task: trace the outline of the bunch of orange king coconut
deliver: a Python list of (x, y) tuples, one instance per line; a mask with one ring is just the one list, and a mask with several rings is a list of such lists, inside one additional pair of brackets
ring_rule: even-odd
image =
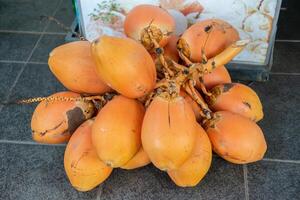
[(132, 9), (127, 16), (124, 23), (125, 38), (102, 36), (92, 43), (85, 41), (70, 42), (54, 49), (50, 54), (48, 64), (55, 77), (70, 91), (59, 92), (48, 97), (31, 99), (31, 102), (40, 102), (33, 114), (31, 124), (33, 138), (36, 142), (51, 144), (68, 143), (64, 155), (64, 167), (69, 180), (73, 187), (80, 191), (88, 191), (96, 187), (107, 179), (115, 168), (132, 170), (152, 163), (157, 168), (166, 172), (174, 183), (181, 187), (193, 187), (201, 181), (209, 170), (212, 159), (212, 151), (231, 163), (242, 164), (254, 162), (263, 158), (267, 148), (266, 142), (262, 131), (256, 123), (263, 118), (262, 104), (255, 91), (245, 85), (238, 83), (232, 83), (228, 72), (224, 66), (243, 50), (249, 41), (240, 40), (238, 32), (228, 23), (219, 19), (204, 20), (191, 26), (179, 37), (171, 34), (175, 31), (175, 21), (164, 9), (150, 5), (141, 5)]

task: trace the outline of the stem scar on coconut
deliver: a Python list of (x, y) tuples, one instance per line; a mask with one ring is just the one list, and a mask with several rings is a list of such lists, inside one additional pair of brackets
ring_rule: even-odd
[(112, 93), (107, 93), (103, 95), (95, 96), (90, 96), (84, 97), (77, 93), (67, 91), (63, 92), (56, 93), (48, 97), (39, 97), (22, 100), (15, 102), (11, 102), (8, 104), (28, 104), (40, 102), (35, 109), (32, 117), (31, 122), (32, 136), (35, 141), (40, 143), (53, 144), (64, 143), (68, 141), (73, 133), (78, 127), (82, 123), (86, 120), (91, 118), (115, 95)]

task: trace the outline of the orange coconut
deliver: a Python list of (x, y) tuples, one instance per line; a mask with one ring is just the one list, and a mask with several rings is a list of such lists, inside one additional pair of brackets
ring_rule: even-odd
[(124, 31), (127, 36), (137, 41), (141, 41), (147, 50), (152, 50), (153, 46), (149, 40), (149, 36), (144, 29), (150, 26), (151, 30), (155, 39), (162, 47), (166, 45), (168, 41), (170, 33), (175, 32), (175, 22), (172, 16), (165, 10), (157, 6), (151, 5), (138, 5), (131, 10), (126, 17), (124, 24)]
[(224, 159), (230, 162), (238, 164), (242, 164), (254, 162), (262, 159), (267, 149), (267, 145), (262, 131), (258, 125), (254, 122), (247, 118), (237, 114), (226, 111), (220, 111), (215, 113), (215, 118), (206, 124), (206, 132), (207, 132), (215, 152)]
[[(231, 78), (228, 71), (225, 66), (222, 66), (215, 68), (212, 72), (204, 75), (203, 78), (204, 84), (207, 89), (210, 89), (218, 85), (227, 83), (231, 83)], [(199, 82), (198, 80), (196, 85), (198, 89), (200, 89)]]
[(155, 85), (156, 79), (156, 69), (152, 58), (150, 55), (142, 45), (131, 39), (127, 38), (119, 38), (107, 36), (102, 36), (92, 44), (92, 53), (95, 60), (97, 64), (96, 68), (101, 79), (111, 87), (123, 95), (132, 98), (136, 98), (141, 97), (152, 91)]
[(93, 144), (96, 149), (98, 155), (100, 159), (108, 165), (115, 168), (120, 167), (124, 165), (134, 157), (134, 156), (139, 150), (141, 146), (141, 130), (142, 122), (144, 114), (144, 107), (138, 100), (130, 99), (120, 95), (121, 96), (116, 96), (101, 109), (96, 118), (95, 122), (93, 126), (92, 134)]
[(191, 13), (201, 13), (204, 9), (204, 7), (197, 1), (194, 2), (188, 5), (183, 7), (180, 11), (185, 15), (187, 15)]
[(135, 156), (124, 165), (120, 167), (120, 168), (129, 170), (139, 168), (147, 165), (151, 163), (151, 162), (148, 156), (142, 147), (141, 147), (139, 151), (134, 155)]
[[(72, 134), (77, 128), (81, 124), (86, 120), (92, 117), (94, 113), (94, 107), (91, 102), (81, 101), (41, 101), (36, 108), (33, 114), (31, 122), (32, 136), (35, 141), (42, 143), (54, 144), (59, 143), (63, 143), (68, 141)], [(76, 93), (70, 92), (60, 92), (52, 95), (49, 97), (64, 97), (69, 98), (80, 97), (80, 95)]]
[(81, 125), (74, 133), (71, 138), (66, 148), (64, 156), (64, 167), (67, 175), (72, 186), (79, 191), (87, 191), (91, 190), (106, 180), (112, 172), (112, 168), (105, 165), (98, 157), (96, 151), (92, 145), (92, 140), (91, 136), (92, 132), (92, 126), (95, 120), (88, 120)]
[(210, 20), (205, 20), (197, 23), (193, 25), (184, 32), (180, 39), (178, 43), (177, 48), (182, 52), (190, 59), (194, 62), (201, 62), (203, 57), (202, 53), (203, 51), (207, 58), (211, 58), (222, 52), (228, 46), (239, 39), (239, 35), (237, 31), (228, 23), (222, 20), (218, 19), (208, 19)]
[(101, 94), (107, 92), (111, 90), (99, 77), (96, 72), (96, 65), (92, 57), (91, 50), (91, 43), (87, 41), (77, 41), (61, 45), (52, 50), (49, 56), (48, 62), (50, 69), (56, 77), (64, 86), (70, 90), (78, 93), (97, 94)]
[(177, 97), (173, 99), (168, 99), (157, 95), (152, 101), (147, 109), (144, 119), (142, 129), (142, 144), (145, 151), (154, 165), (158, 168), (165, 171), (177, 169), (186, 161), (191, 154), (195, 143), (196, 133), (196, 120), (191, 106), (185, 101), (183, 97)]
[(179, 39), (179, 37), (175, 35), (171, 35), (168, 43), (167, 44), (164, 48), (164, 56), (169, 58), (170, 59), (171, 59), (176, 62), (180, 61), (179, 60), (179, 55), (177, 49), (177, 43)]
[(197, 125), (197, 136), (195, 146), (193, 150), (192, 154), (188, 160), (184, 162), (184, 163), (179, 169), (175, 170), (168, 171), (168, 174), (175, 184), (181, 187), (192, 187), (197, 185), (204, 177), (207, 173), (211, 165), (212, 157), (212, 149), (210, 141), (206, 133), (200, 125)]
[(228, 84), (224, 84), (214, 87), (211, 91), (213, 96), (207, 97), (207, 101), (212, 109), (215, 111), (228, 111), (239, 114), (257, 122), (263, 118), (263, 110), (261, 102), (256, 92), (249, 87), (245, 85), (238, 83), (229, 83)]

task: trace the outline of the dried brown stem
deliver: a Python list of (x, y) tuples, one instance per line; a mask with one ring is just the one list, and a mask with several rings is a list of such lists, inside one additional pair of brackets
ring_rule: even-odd
[(101, 103), (105, 103), (110, 100), (112, 99), (112, 97), (116, 94), (107, 93), (107, 94), (95, 96), (79, 97), (67, 97), (59, 96), (51, 97), (53, 96), (45, 97), (38, 97), (21, 100), (19, 100), (15, 102), (10, 102), (10, 104), (28, 104), (40, 102), (45, 101), (51, 102), (58, 101), (64, 102), (79, 101), (83, 101), (87, 102), (94, 101), (100, 101)]

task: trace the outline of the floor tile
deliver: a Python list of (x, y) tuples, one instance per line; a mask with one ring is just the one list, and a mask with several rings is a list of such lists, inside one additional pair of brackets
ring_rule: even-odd
[(1, 165), (5, 170), (6, 179), (5, 190), (0, 191), (1, 195), (9, 198), (5, 199), (11, 200), (15, 199), (22, 200), (39, 200), (43, 199), (56, 200), (92, 199), (96, 199), (97, 189), (86, 193), (78, 192), (74, 189), (71, 186), (64, 171), (63, 162), (64, 147), (43, 146), (37, 145), (24, 145), (6, 144), (4, 146), (5, 150), (4, 152), (5, 158), (1, 160)]
[(250, 200), (268, 200), (272, 199), (289, 200), (295, 200), (299, 199), (300, 189), (300, 165), (298, 164), (285, 163), (271, 162), (259, 162), (255, 164), (248, 165), (248, 184), (249, 188)]
[(48, 62), (49, 53), (53, 50), (51, 49), (53, 49), (61, 44), (65, 43), (65, 35), (43, 35), (43, 36), (33, 54), (30, 61), (41, 62)]
[(100, 199), (110, 200), (111, 199), (116, 200), (123, 199), (127, 200), (136, 199), (176, 199), (180, 200), (191, 199), (203, 199), (207, 200), (212, 199), (244, 199), (244, 183), (242, 166), (229, 164), (219, 158), (214, 158), (212, 166), (208, 174), (197, 187), (191, 188), (180, 188), (175, 185), (165, 173), (155, 168), (151, 165), (140, 169), (129, 171), (117, 169), (113, 173), (105, 183), (103, 186), (103, 192)]
[(0, 199), (8, 199), (7, 193), (6, 193), (2, 191), (6, 191), (6, 186), (7, 178), (6, 174), (8, 166), (6, 163), (7, 163), (8, 156), (7, 158), (5, 153), (6, 149), (6, 145), (2, 144), (0, 144)]
[(22, 98), (30, 98), (40, 96), (48, 96), (55, 92), (66, 90), (64, 88), (58, 81), (54, 76), (50, 70), (47, 64), (27, 64), (24, 71), (12, 92), (10, 100), (14, 100)]
[(265, 157), (270, 158), (279, 159), (300, 160), (300, 137), (299, 133), (300, 127), (300, 89), (300, 76), (292, 76), (272, 75), (270, 81), (263, 83), (255, 83), (251, 86), (261, 98), (264, 108), (264, 119), (258, 123), (264, 132), (268, 146), (268, 149)]
[(41, 35), (35, 34), (28, 34), (4, 33), (0, 33), (0, 39), (1, 37), (0, 44), (0, 60), (11, 60), (22, 61), (26, 61), (32, 50), (37, 41), (40, 36)]
[[(68, 27), (70, 27), (74, 20), (75, 20), (75, 16), (73, 8), (72, 1), (70, 0), (66, 1), (63, 1), (58, 10), (55, 16), (54, 16), (59, 22)], [(46, 32), (66, 32), (66, 31), (54, 22), (50, 22), (49, 26), (47, 27)]]
[(5, 106), (0, 112), (2, 117), (0, 119), (0, 139), (4, 140), (19, 141), (32, 141), (31, 129), (30, 125), (33, 112), (37, 104), (35, 103), (36, 104), (24, 105), (13, 105)]
[(16, 78), (16, 77), (24, 65), (25, 64), (7, 63), (0, 63), (0, 101), (4, 101), (8, 95), (9, 90), (13, 84)]
[[(12, 92), (9, 101), (13, 102), (17, 100), (35, 97), (42, 96), (48, 96), (56, 92), (65, 90), (63, 86), (59, 83), (51, 73), (47, 65), (40, 65), (32, 64), (26, 66), (24, 71)], [(37, 104), (36, 104), (22, 105), (9, 105), (4, 107), (0, 113), (2, 117), (0, 119), (0, 139), (23, 141), (32, 141), (31, 134), (30, 123), (32, 114)]]
[(276, 42), (274, 52), (274, 57), (273, 55), (274, 60), (271, 72), (275, 72), (294, 73), (300, 73), (299, 61), (300, 53), (300, 43), (286, 42)]
[(31, 0), (0, 0), (0, 30), (7, 30), (30, 31), (42, 31), (48, 22), (44, 20), (40, 16), (47, 16), (52, 15), (59, 4), (60, 0), (50, 0), (52, 1), (44, 0), (33, 1)]

